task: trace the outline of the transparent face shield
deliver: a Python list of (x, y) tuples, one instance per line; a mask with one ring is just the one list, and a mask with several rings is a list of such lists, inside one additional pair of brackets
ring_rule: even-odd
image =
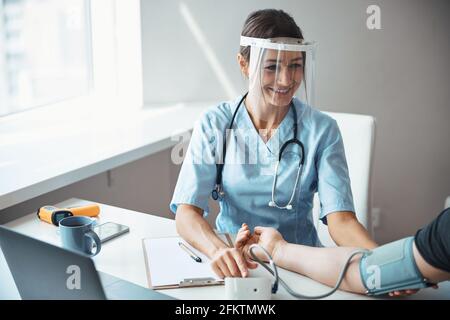
[(255, 114), (259, 115), (260, 120), (266, 120), (264, 118), (277, 112), (290, 105), (293, 97), (297, 97), (302, 103), (312, 106), (314, 105), (314, 95), (315, 52), (316, 46), (314, 42), (307, 42), (301, 39), (293, 38), (274, 38), (270, 39), (254, 38), (241, 36), (240, 46), (250, 46), (250, 59), (248, 67), (249, 93), (246, 100), (247, 107), (250, 107)]

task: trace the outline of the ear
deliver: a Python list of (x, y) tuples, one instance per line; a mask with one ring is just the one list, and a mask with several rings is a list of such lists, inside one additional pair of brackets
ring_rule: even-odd
[(238, 53), (237, 56), (238, 63), (242, 74), (243, 74), (247, 79), (249, 75), (248, 70), (248, 63), (244, 57), (243, 58), (242, 54)]

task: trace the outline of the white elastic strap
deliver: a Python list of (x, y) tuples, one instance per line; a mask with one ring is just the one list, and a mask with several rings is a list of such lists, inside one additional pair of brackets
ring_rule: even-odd
[(311, 51), (315, 48), (316, 44), (314, 41), (309, 42), (301, 39), (290, 38), (282, 41), (284, 42), (276, 42), (276, 40), (270, 39), (259, 38), (255, 38), (242, 36), (240, 38), (240, 46), (250, 46), (268, 49), (271, 49), (285, 51)]

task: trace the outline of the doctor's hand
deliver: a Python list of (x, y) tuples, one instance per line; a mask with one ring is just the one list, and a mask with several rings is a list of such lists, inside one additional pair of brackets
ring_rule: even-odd
[(257, 242), (257, 238), (253, 237), (247, 224), (243, 223), (241, 228), (240, 228), (236, 237), (235, 244), (235, 248), (239, 250), (243, 255), (245, 259), (247, 266), (251, 269), (253, 269), (257, 267), (257, 263), (253, 262), (253, 261), (247, 253), (248, 249), (249, 246)]
[(213, 270), (220, 278), (229, 277), (248, 277), (248, 268), (256, 268), (256, 263), (250, 261), (246, 261), (242, 251), (236, 248), (230, 248), (221, 248), (217, 250), (211, 259), (211, 266)]

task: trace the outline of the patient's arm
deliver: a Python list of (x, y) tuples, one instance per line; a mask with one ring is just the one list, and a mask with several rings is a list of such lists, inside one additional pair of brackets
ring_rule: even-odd
[[(274, 262), (281, 267), (301, 274), (331, 287), (335, 287), (339, 275), (347, 260), (350, 255), (357, 248), (344, 247), (322, 248), (310, 247), (296, 244), (286, 243), (277, 250), (274, 257)], [(351, 261), (344, 278), (339, 289), (363, 294), (366, 290), (361, 280), (359, 269), (359, 263), (361, 255), (357, 255)]]
[[(247, 247), (254, 243), (257, 243), (266, 249), (272, 256), (277, 266), (299, 273), (331, 287), (335, 286), (340, 272), (349, 256), (356, 248), (345, 247), (325, 248), (318, 248), (289, 243), (284, 240), (279, 232), (275, 228), (260, 227), (256, 227), (252, 236), (245, 223), (240, 230), (236, 238), (236, 247), (245, 247), (244, 252), (248, 252)], [(344, 279), (339, 289), (359, 293), (363, 293), (366, 291), (362, 283), (359, 272), (359, 264), (360, 256), (355, 256), (352, 260), (347, 271)], [(265, 255), (258, 255), (259, 258), (265, 259)]]
[(426, 226), (420, 229), (416, 234), (413, 249), (414, 258), (419, 269), (423, 276), (428, 279), (429, 282), (436, 283), (450, 279), (450, 208), (447, 208), (440, 213), (437, 217)]
[[(246, 225), (243, 225), (238, 234), (236, 241), (236, 245), (244, 248), (244, 253), (250, 244), (257, 243), (266, 249), (271, 255), (278, 266), (301, 274), (331, 287), (335, 286), (339, 275), (346, 261), (352, 252), (358, 248), (342, 247), (322, 248), (312, 247), (288, 243), (284, 240), (279, 232), (275, 228), (256, 227), (252, 236)], [(344, 278), (339, 289), (358, 293), (365, 293), (366, 291), (360, 276), (359, 265), (361, 255), (357, 255), (351, 261)], [(424, 277), (430, 282), (435, 283), (450, 279), (450, 274), (441, 270), (435, 268), (430, 265), (423, 259), (414, 245), (414, 256), (419, 269)], [(257, 256), (263, 259), (265, 258), (262, 254)]]
[(450, 280), (450, 273), (439, 269), (433, 266), (426, 262), (418, 250), (415, 243), (414, 242), (413, 248), (413, 252), (416, 263), (419, 270), (424, 277), (431, 283), (437, 283), (445, 281)]

